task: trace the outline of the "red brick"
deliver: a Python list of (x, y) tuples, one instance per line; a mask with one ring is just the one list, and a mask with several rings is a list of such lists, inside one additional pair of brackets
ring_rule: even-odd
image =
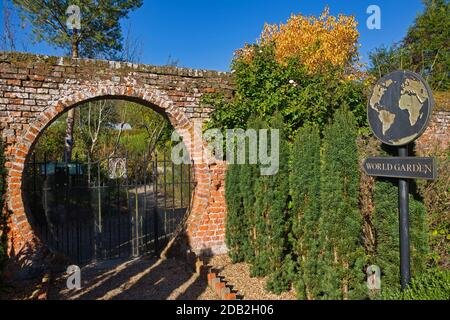
[(237, 299), (237, 295), (235, 293), (232, 293), (224, 295), (224, 298), (222, 299), (227, 300), (235, 300)]
[(220, 297), (222, 288), (225, 288), (225, 282), (219, 282), (215, 284), (215, 290), (216, 294)]
[[(198, 94), (216, 88), (231, 86), (229, 76), (210, 72), (186, 70), (176, 71), (162, 67), (142, 66), (138, 65), (131, 70), (123, 64), (106, 62), (63, 59), (63, 65), (59, 66), (55, 65), (55, 60), (33, 55), (21, 55), (18, 60), (13, 53), (2, 54), (9, 63), (0, 63), (0, 78), (7, 89), (0, 88), (0, 97), (9, 101), (0, 101), (0, 128), (5, 136), (6, 146), (5, 150), (8, 157), (10, 202), (13, 210), (13, 216), (21, 217), (20, 225), (11, 225), (11, 229), (16, 230), (14, 245), (17, 253), (24, 243), (31, 241), (32, 232), (24, 214), (22, 196), (20, 192), (23, 166), (32, 144), (43, 129), (68, 107), (81, 102), (91, 96), (112, 95), (125, 95), (136, 98), (147, 99), (146, 104), (156, 105), (167, 111), (174, 127), (187, 129), (183, 135), (193, 157), (201, 159), (205, 143), (199, 143), (186, 134), (193, 133), (193, 121), (206, 116), (210, 110), (200, 110)], [(224, 180), (226, 163), (214, 164), (196, 163), (194, 167), (196, 184), (193, 206), (187, 228), (194, 251), (211, 245), (224, 246), (224, 240), (215, 240), (218, 236), (217, 230), (224, 230), (224, 215), (226, 208), (224, 197)], [(110, 84), (113, 77), (119, 79), (112, 85)], [(228, 95), (232, 95), (232, 88), (226, 90)], [(192, 88), (196, 88), (196, 94), (194, 97)], [(192, 108), (187, 112), (185, 108)], [(209, 214), (214, 214), (210, 219)]]

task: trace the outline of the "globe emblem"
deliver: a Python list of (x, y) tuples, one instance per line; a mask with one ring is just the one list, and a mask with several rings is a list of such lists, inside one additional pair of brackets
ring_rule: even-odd
[(395, 71), (380, 79), (377, 83), (374, 88), (368, 104), (368, 119), (370, 127), (377, 138), (387, 145), (396, 146), (402, 146), (410, 143), (418, 138), (425, 130), (430, 119), (434, 102), (432, 96), (431, 90), (421, 76), (409, 71)]

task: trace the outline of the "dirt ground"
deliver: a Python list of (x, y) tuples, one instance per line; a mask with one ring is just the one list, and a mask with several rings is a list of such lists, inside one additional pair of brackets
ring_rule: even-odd
[(196, 273), (189, 270), (185, 267), (186, 263), (173, 259), (158, 259), (151, 257), (142, 257), (129, 261), (117, 260), (88, 265), (81, 270), (82, 289), (78, 290), (68, 290), (66, 286), (67, 275), (62, 274), (54, 280), (49, 293), (49, 300), (72, 300), (76, 299), (93, 300), (213, 300), (217, 299), (213, 291), (208, 288), (206, 280), (199, 277)]
[[(218, 300), (217, 296), (207, 285), (206, 279), (202, 278), (192, 270), (188, 269), (184, 261), (173, 259), (161, 259), (145, 256), (131, 260), (116, 260), (94, 263), (81, 268), (81, 278), (82, 288), (78, 290), (69, 290), (66, 285), (67, 275), (63, 273), (55, 276), (51, 283), (48, 295), (48, 300), (190, 300)], [(221, 255), (208, 259), (208, 265), (220, 274), (244, 300), (295, 300), (296, 296), (294, 290), (278, 295), (273, 294), (265, 289), (266, 278), (250, 278), (250, 265), (243, 263), (233, 264), (227, 255)], [(0, 292), (0, 299), (33, 299), (32, 294), (39, 285), (39, 281), (34, 282), (30, 281), (26, 283), (19, 283)]]
[(0, 289), (0, 300), (31, 300), (36, 298), (38, 293), (41, 286), (41, 278), (37, 278), (33, 279), (20, 281), (16, 281), (13, 283), (1, 284)]
[(277, 295), (270, 292), (265, 288), (266, 278), (254, 278), (250, 277), (250, 266), (246, 263), (239, 263), (233, 264), (228, 255), (220, 255), (212, 258), (209, 262), (209, 264), (219, 271), (220, 276), (225, 277), (229, 284), (233, 286), (233, 289), (237, 290), (244, 300), (296, 300), (296, 295), (294, 290)]

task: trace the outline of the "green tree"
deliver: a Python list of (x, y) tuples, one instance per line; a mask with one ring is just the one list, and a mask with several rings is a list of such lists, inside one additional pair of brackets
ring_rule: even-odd
[[(112, 58), (118, 55), (122, 49), (122, 40), (123, 40), (120, 20), (127, 17), (130, 11), (137, 9), (143, 4), (143, 0), (115, 0), (99, 1), (77, 0), (72, 1), (66, 0), (13, 0), (14, 5), (21, 11), (22, 18), (30, 22), (32, 26), (32, 31), (36, 41), (44, 41), (50, 44), (65, 50), (74, 58), (82, 57), (91, 58)], [(80, 29), (70, 28), (66, 22), (71, 13), (65, 13), (71, 4), (79, 7), (81, 16)]]
[(245, 255), (243, 249), (247, 240), (246, 230), (246, 222), (243, 213), (243, 207), (242, 196), (240, 192), (240, 172), (241, 166), (237, 164), (229, 164), (226, 172), (225, 189), (227, 208), (226, 231), (226, 243), (228, 247), (230, 256), (233, 262), (241, 262), (245, 261)]
[(321, 141), (319, 131), (317, 126), (306, 126), (299, 130), (291, 152), (290, 178), (290, 191), (292, 198), (291, 214), (292, 220), (292, 230), (290, 234), (290, 240), (293, 254), (297, 260), (296, 262), (298, 267), (294, 278), (296, 290), (299, 299), (313, 299), (318, 296), (319, 290), (319, 284), (317, 270), (317, 264), (319, 244), (316, 237), (321, 210), (320, 205), (320, 153)]
[(316, 74), (308, 74), (306, 68), (297, 60), (290, 60), (287, 65), (277, 64), (273, 46), (267, 45), (265, 46), (256, 46), (252, 60), (249, 62), (242, 58), (236, 58), (232, 64), (236, 93), (233, 99), (225, 99), (219, 96), (215, 99), (208, 98), (205, 104), (215, 106), (211, 118), (210, 127), (221, 128), (241, 128), (245, 127), (249, 118), (256, 116), (268, 122), (274, 114), (279, 114), (283, 117), (284, 127), (288, 139), (293, 140), (296, 131), (306, 123), (316, 123), (322, 130), (339, 106), (346, 104), (356, 117), (359, 127), (366, 127), (366, 120), (365, 97), (363, 83), (356, 81), (342, 81), (340, 69), (330, 67), (326, 73)]
[(114, 134), (113, 130), (109, 130), (112, 124), (118, 123), (120, 120), (115, 105), (116, 101), (106, 100), (98, 100), (100, 101), (89, 102), (79, 108), (79, 114), (78, 112), (76, 131), (75, 135), (82, 148), (87, 150), (87, 154), (90, 159), (96, 159), (95, 155), (99, 154), (98, 149), (101, 147), (100, 142), (105, 140), (105, 136), (109, 136), (109, 140)]
[[(243, 210), (242, 214), (244, 215), (245, 223), (245, 227), (247, 239), (244, 243), (242, 249), (245, 256), (245, 262), (253, 263), (255, 255), (254, 247), (256, 231), (255, 226), (255, 203), (257, 195), (255, 193), (255, 185), (260, 177), (260, 169), (258, 164), (253, 164), (249, 162), (250, 152), (250, 137), (245, 137), (246, 149), (246, 162), (240, 166), (240, 176), (239, 181), (240, 189), (240, 193), (242, 197)], [(262, 127), (262, 124), (259, 119), (253, 118), (248, 121), (247, 129), (252, 129), (256, 131)], [(253, 143), (257, 143), (257, 140)]]
[[(286, 272), (286, 255), (288, 251), (288, 234), (290, 227), (289, 222), (290, 222), (288, 209), (289, 197), (289, 173), (288, 169), (289, 155), (289, 148), (283, 127), (284, 125), (281, 115), (276, 115), (271, 119), (270, 124), (261, 126), (279, 131), (279, 166), (274, 174), (268, 175), (261, 175), (255, 184), (254, 189), (255, 198), (256, 196), (254, 211), (255, 215), (254, 224), (254, 236), (256, 240), (252, 244), (255, 250), (255, 254), (251, 270), (252, 275), (257, 276), (263, 276), (270, 275), (266, 286), (272, 291), (279, 293), (288, 289), (289, 283), (288, 275)], [(269, 152), (277, 152), (271, 148), (274, 142), (269, 139), (268, 146)]]
[(419, 15), (409, 29), (406, 35), (400, 44), (389, 47), (383, 47), (375, 49), (370, 55), (371, 66), (369, 72), (373, 77), (378, 78), (390, 72), (400, 69), (408, 69), (422, 74), (430, 84), (433, 90), (446, 91), (450, 86), (449, 75), (450, 57), (450, 2), (447, 0), (424, 0), (425, 7), (424, 12)]
[(34, 153), (38, 161), (43, 161), (45, 158), (50, 161), (59, 161), (59, 155), (63, 154), (64, 150), (64, 144), (60, 136), (64, 136), (66, 126), (65, 124), (67, 115), (63, 115), (54, 122), (48, 127), (47, 127), (43, 133), (39, 138), (34, 148)]
[(437, 300), (448, 301), (450, 296), (450, 271), (434, 268), (420, 274), (413, 276), (409, 287), (403, 291), (399, 289), (389, 289), (383, 292), (380, 299), (387, 300)]
[(364, 275), (363, 270), (365, 259), (362, 235), (362, 218), (358, 208), (360, 169), (359, 169), (356, 139), (357, 131), (355, 118), (345, 107), (337, 111), (331, 124), (327, 126), (324, 132), (321, 178), (321, 213), (318, 236), (321, 246), (321, 253), (318, 266), (321, 280), (322, 299), (356, 299), (364, 297)]
[(416, 18), (414, 24), (410, 27), (406, 36), (403, 42), (405, 47), (410, 51), (412, 58), (412, 65), (418, 66), (427, 79), (436, 90), (440, 89), (447, 90), (450, 86), (449, 76), (450, 56), (450, 2), (447, 0), (424, 0), (425, 8), (424, 12)]
[[(32, 31), (36, 41), (45, 41), (51, 45), (64, 49), (74, 58), (84, 57), (89, 58), (114, 58), (122, 49), (122, 33), (120, 20), (126, 17), (130, 11), (137, 9), (143, 4), (143, 0), (114, 0), (100, 1), (78, 0), (71, 1), (67, 0), (13, 0), (14, 5), (19, 9), (23, 20), (27, 20), (32, 26)], [(71, 160), (74, 142), (73, 131), (75, 115), (75, 108), (68, 111), (65, 140), (64, 157), (67, 161)], [(66, 13), (70, 5), (78, 5), (81, 20), (79, 27), (74, 23), (70, 28), (67, 19), (72, 12)]]
[(132, 127), (144, 133), (144, 138), (140, 141), (145, 145), (144, 148), (149, 156), (158, 148), (163, 148), (165, 144), (170, 144), (171, 140), (171, 135), (174, 129), (170, 122), (160, 114), (150, 108), (134, 103), (125, 102), (123, 105), (119, 106), (121, 115), (121, 122), (127, 121)]

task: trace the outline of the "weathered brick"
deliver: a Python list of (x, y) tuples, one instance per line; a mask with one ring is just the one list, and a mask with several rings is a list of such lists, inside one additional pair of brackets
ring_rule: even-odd
[[(22, 195), (19, 191), (21, 187), (21, 177), (26, 156), (39, 133), (56, 117), (65, 112), (67, 108), (94, 96), (115, 95), (122, 96), (126, 95), (135, 99), (141, 99), (143, 104), (156, 106), (160, 112), (164, 111), (175, 127), (193, 131), (193, 121), (197, 118), (207, 118), (211, 108), (203, 110), (199, 103), (202, 95), (209, 88), (219, 89), (230, 83), (228, 74), (179, 68), (161, 67), (113, 62), (64, 58), (55, 58), (42, 56), (10, 53), (1, 53), (0, 58), (0, 128), (6, 144), (6, 153), (9, 166), (9, 190), (14, 190), (8, 200), (13, 211), (11, 229), (15, 232), (14, 252), (20, 252), (25, 243), (30, 243), (33, 233), (24, 213)], [(225, 164), (202, 164), (195, 168), (197, 180), (192, 207), (188, 221), (187, 229), (192, 249), (197, 252), (209, 247), (213, 253), (227, 250), (223, 239), (225, 210), (223, 183), (225, 175)], [(202, 160), (203, 144), (195, 145), (193, 140), (185, 134), (184, 139), (195, 161)], [(233, 90), (230, 86), (225, 93), (228, 97)]]

